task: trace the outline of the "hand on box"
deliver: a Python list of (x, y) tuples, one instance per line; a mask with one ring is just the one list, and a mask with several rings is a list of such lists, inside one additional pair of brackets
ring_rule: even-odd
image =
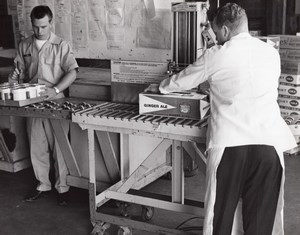
[(159, 84), (151, 84), (143, 91), (145, 92), (156, 93), (160, 93), (159, 88)]

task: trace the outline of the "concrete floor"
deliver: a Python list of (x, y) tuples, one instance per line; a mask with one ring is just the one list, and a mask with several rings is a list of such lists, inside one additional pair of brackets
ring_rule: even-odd
[[(32, 203), (22, 202), (23, 196), (30, 190), (34, 180), (32, 169), (27, 169), (17, 173), (11, 173), (0, 171), (0, 214), (0, 235), (88, 235), (93, 230), (89, 218), (88, 194), (87, 190), (75, 188), (71, 188), (70, 193), (70, 204), (66, 207), (57, 206), (55, 192), (53, 192), (47, 197)], [(300, 234), (300, 156), (285, 157), (286, 167), (285, 204), (285, 235), (296, 235)], [(203, 186), (204, 176), (200, 173), (195, 176), (186, 178), (186, 197), (199, 200), (203, 199)], [(152, 223), (166, 225), (174, 228), (190, 216), (186, 217), (165, 211), (160, 210), (156, 210)], [(148, 186), (146, 189), (151, 191), (170, 194), (170, 181), (165, 179), (161, 179)], [(128, 211), (134, 216), (139, 217), (138, 207), (134, 206)], [(133, 230), (133, 235), (154, 235), (154, 233)], [(112, 225), (107, 234), (112, 235), (117, 234), (117, 227)], [(188, 226), (195, 226), (202, 222), (198, 219), (194, 219)], [(105, 210), (112, 210), (110, 207)]]

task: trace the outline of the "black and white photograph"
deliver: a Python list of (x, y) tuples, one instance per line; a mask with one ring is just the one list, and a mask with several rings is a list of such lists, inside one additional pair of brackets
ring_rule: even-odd
[(0, 235), (300, 235), (300, 0), (0, 0)]

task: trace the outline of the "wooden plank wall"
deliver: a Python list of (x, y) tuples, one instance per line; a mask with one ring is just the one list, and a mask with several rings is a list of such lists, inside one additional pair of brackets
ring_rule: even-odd
[[(276, 34), (289, 34), (294, 35), (298, 32), (300, 32), (300, 15), (295, 14), (295, 4), (297, 0), (219, 0), (221, 6), (222, 5), (228, 2), (234, 2), (244, 7), (248, 15), (249, 21), (249, 26), (250, 30), (261, 30), (263, 35)], [(215, 10), (217, 6), (217, 0), (211, 0), (211, 13)]]

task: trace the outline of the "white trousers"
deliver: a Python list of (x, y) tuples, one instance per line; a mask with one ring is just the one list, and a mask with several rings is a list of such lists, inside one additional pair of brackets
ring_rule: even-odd
[[(224, 153), (225, 147), (220, 147), (218, 148), (212, 148), (207, 151), (208, 155), (207, 161), (206, 180), (205, 209), (204, 207), (205, 213), (203, 235), (213, 235), (214, 206), (216, 197), (216, 179), (218, 166)], [(272, 235), (283, 235), (284, 233), (283, 215), (284, 199), (284, 190), (285, 170), (284, 163), (283, 152), (275, 147), (280, 160), (283, 171), (281, 183), (281, 187), (279, 195), (277, 207), (273, 229)], [(240, 199), (235, 213), (232, 231), (231, 235), (240, 235), (244, 234), (243, 228), (242, 215), (242, 200)]]
[[(54, 135), (49, 119), (35, 118), (27, 118), (27, 129), (29, 137), (31, 159), (34, 172), (36, 178), (39, 182), (36, 190), (42, 191), (46, 191), (51, 190), (51, 183), (49, 177), (51, 162), (50, 158), (53, 157), (54, 162), (55, 178), (55, 187), (58, 193), (63, 193), (69, 191), (69, 186), (67, 185), (66, 178), (69, 173), (57, 140)], [(69, 128), (69, 121), (65, 120), (61, 120), (64, 131), (68, 134)]]

